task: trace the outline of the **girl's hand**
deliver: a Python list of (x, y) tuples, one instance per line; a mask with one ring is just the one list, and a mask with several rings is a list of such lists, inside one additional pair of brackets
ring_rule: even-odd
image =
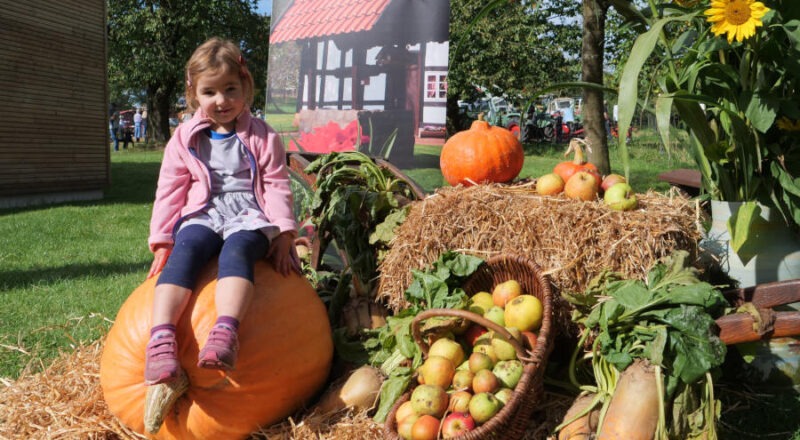
[(279, 234), (272, 242), (266, 258), (271, 261), (275, 269), (284, 276), (288, 276), (292, 270), (301, 275), (301, 268), (294, 244), (294, 233), (288, 231)]
[(172, 249), (170, 246), (157, 246), (154, 251), (154, 259), (147, 277), (148, 279), (151, 278), (160, 272), (163, 268), (167, 261)]

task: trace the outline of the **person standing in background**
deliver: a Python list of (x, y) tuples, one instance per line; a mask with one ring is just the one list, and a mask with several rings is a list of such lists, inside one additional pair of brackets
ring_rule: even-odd
[(574, 130), (574, 123), (575, 119), (573, 107), (571, 105), (564, 108), (562, 113), (563, 119), (563, 123), (566, 124), (569, 132), (569, 137), (572, 137)]
[(142, 112), (141, 124), (142, 130), (142, 138), (146, 143), (147, 132), (148, 118), (148, 114), (147, 107), (143, 107)]
[(137, 110), (133, 117), (134, 125), (134, 138), (135, 142), (139, 142), (141, 136), (142, 122), (142, 118), (141, 109), (137, 109)]
[(109, 129), (111, 140), (114, 144), (114, 151), (119, 151), (119, 139), (117, 134), (119, 130), (119, 112), (115, 111), (111, 115), (109, 119)]

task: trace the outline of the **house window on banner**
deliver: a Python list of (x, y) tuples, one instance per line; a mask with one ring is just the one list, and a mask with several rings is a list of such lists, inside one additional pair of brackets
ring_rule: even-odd
[(447, 94), (447, 72), (441, 71), (428, 71), (426, 74), (426, 101), (442, 102), (446, 102)]

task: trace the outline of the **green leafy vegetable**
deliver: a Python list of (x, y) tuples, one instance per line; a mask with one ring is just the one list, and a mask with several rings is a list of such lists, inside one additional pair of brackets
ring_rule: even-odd
[[(710, 371), (723, 363), (727, 348), (718, 337), (714, 317), (723, 313), (727, 304), (723, 295), (713, 286), (698, 279), (696, 269), (686, 265), (687, 252), (680, 251), (650, 269), (646, 281), (624, 279), (621, 275), (611, 272), (603, 272), (591, 281), (583, 294), (571, 293), (563, 296), (576, 307), (572, 318), (586, 328), (573, 356), (570, 378), (575, 385), (609, 398), (614, 389), (616, 374), (607, 374), (606, 364), (612, 365), (617, 372), (622, 372), (637, 359), (645, 359), (662, 373), (664, 385), (663, 394), (665, 401), (676, 399), (687, 411), (681, 415), (693, 420), (672, 421), (667, 425), (663, 411), (658, 429), (666, 429), (670, 426), (690, 429), (692, 436), (705, 430), (713, 430), (716, 403), (703, 382), (711, 380)], [(577, 356), (590, 334), (596, 335), (591, 355), (595, 374), (596, 386), (583, 386), (577, 382), (576, 365)], [(693, 404), (689, 392), (699, 395), (700, 403)], [(658, 437), (664, 438), (667, 434), (662, 431)], [(711, 395), (711, 400), (701, 398)]]
[(363, 295), (370, 291), (371, 284), (377, 277), (377, 267), (394, 233), (394, 228), (404, 221), (407, 208), (407, 201), (414, 198), (410, 184), (379, 165), (370, 157), (359, 151), (323, 154), (308, 165), (305, 172), (317, 174), (317, 187), (310, 207), (313, 221), (323, 242), (333, 239), (345, 253), (352, 272), (355, 277), (354, 284), (359, 294)]
[[(432, 308), (466, 308), (468, 298), (461, 286), (472, 273), (483, 263), (483, 259), (453, 252), (446, 252), (427, 270), (412, 270), (413, 280), (405, 294), (410, 306), (395, 315), (388, 317), (385, 325), (369, 332), (370, 336), (363, 345), (368, 354), (370, 364), (380, 368), (388, 377), (381, 392), (379, 406), (374, 419), (382, 423), (396, 401), (408, 388), (414, 370), (423, 363), (422, 354), (415, 342), (411, 333), (411, 324), (415, 316), (421, 311)], [(404, 364), (410, 364), (410, 367), (399, 367)]]

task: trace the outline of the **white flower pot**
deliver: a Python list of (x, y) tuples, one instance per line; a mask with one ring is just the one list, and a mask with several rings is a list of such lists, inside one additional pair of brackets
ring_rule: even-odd
[(761, 221), (758, 221), (749, 239), (749, 245), (756, 255), (745, 265), (729, 244), (730, 238), (727, 228), (727, 220), (738, 211), (743, 202), (711, 201), (712, 225), (700, 246), (719, 262), (720, 266), (732, 279), (737, 280), (742, 288), (769, 282), (800, 278), (800, 239), (790, 231), (777, 211), (761, 205)]

